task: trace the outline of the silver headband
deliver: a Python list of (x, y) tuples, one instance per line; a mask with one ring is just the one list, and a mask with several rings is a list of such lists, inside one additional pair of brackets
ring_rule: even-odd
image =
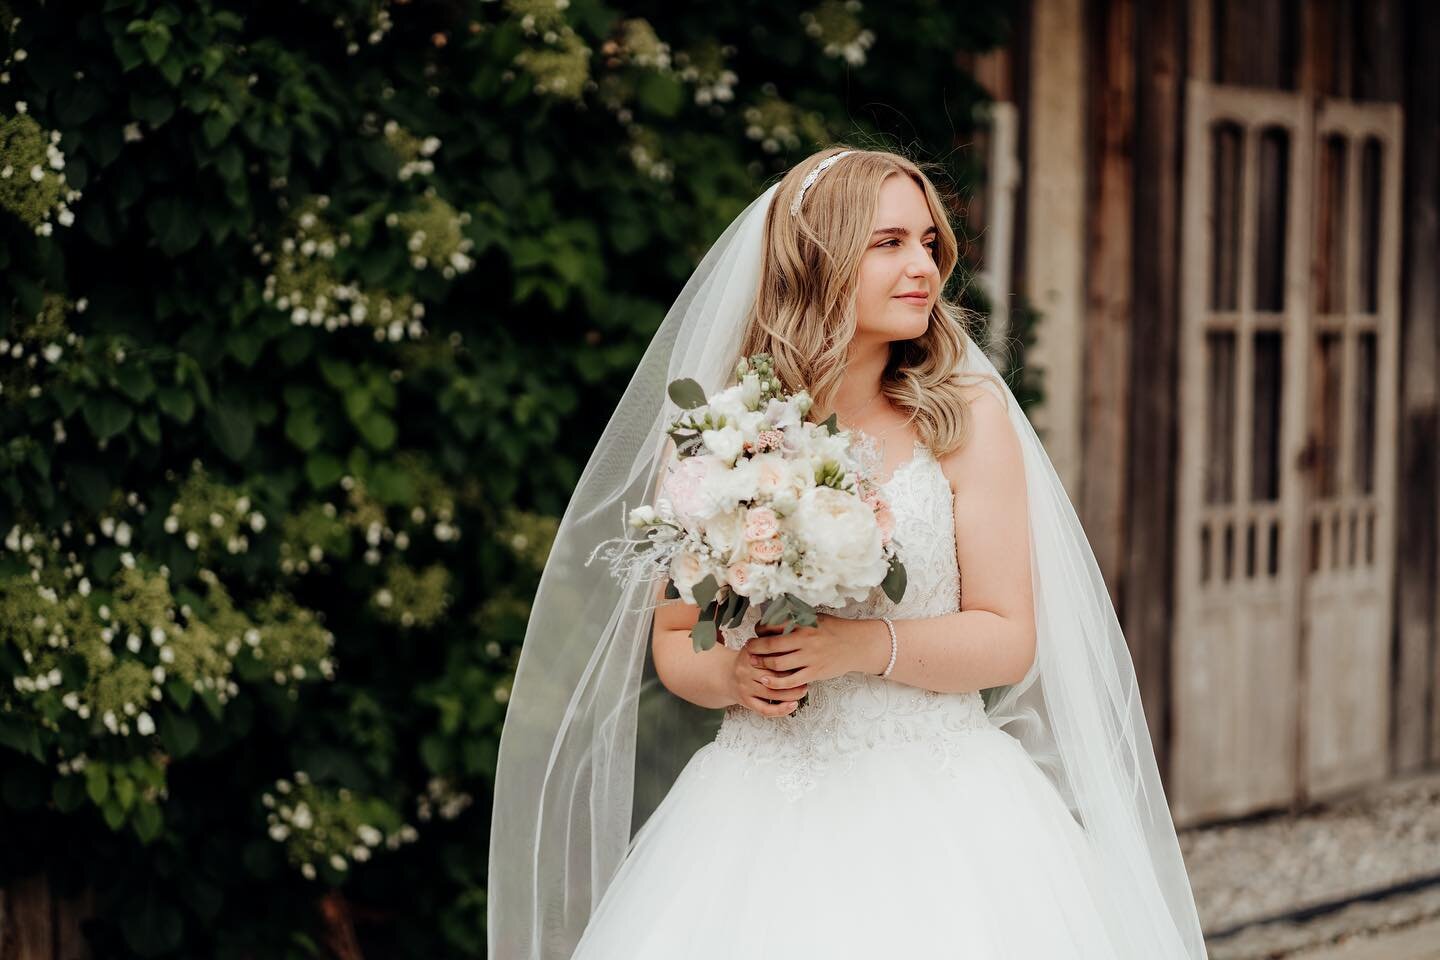
[(804, 179), (790, 207), (790, 214), (794, 216), (798, 215), (803, 198), (806, 192), (813, 184), (822, 172), (841, 158), (857, 151), (851, 150), (845, 150), (830, 156), (819, 163)]

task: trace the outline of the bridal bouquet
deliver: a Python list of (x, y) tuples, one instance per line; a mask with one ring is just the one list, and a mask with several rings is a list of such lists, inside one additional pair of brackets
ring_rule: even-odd
[(669, 384), (668, 394), (682, 410), (667, 431), (677, 450), (655, 502), (629, 510), (628, 523), (634, 535), (604, 542), (612, 574), (622, 581), (634, 575), (647, 582), (667, 578), (665, 596), (700, 606), (700, 618), (691, 633), (696, 651), (711, 649), (721, 633), (729, 647), (738, 648), (755, 635), (754, 625), (816, 626), (816, 609), (868, 598), (878, 586), (892, 602), (900, 602), (907, 579), (893, 536), (893, 518), (859, 444), (837, 427), (834, 415), (820, 425), (804, 420), (812, 402), (807, 392), (783, 393), (765, 353), (743, 358), (734, 370), (738, 382), (708, 398), (696, 380), (680, 379)]

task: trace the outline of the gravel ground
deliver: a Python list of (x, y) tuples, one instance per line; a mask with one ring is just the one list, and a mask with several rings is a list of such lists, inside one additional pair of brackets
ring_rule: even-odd
[(1279, 922), (1249, 926), (1233, 936), (1207, 941), (1209, 960), (1328, 960), (1341, 957), (1372, 958), (1379, 960), (1438, 960), (1440, 951), (1440, 887), (1431, 887), (1415, 893), (1397, 895), (1375, 902), (1360, 901), (1334, 912), (1301, 923)]
[[(1249, 821), (1181, 831), (1180, 842), (1213, 960), (1248, 960), (1254, 958), (1304, 957), (1311, 948), (1416, 925), (1440, 917), (1440, 885), (1389, 896), (1380, 901), (1360, 902), (1307, 920), (1259, 923), (1264, 918), (1372, 893), (1399, 884), (1440, 876), (1440, 772), (1390, 781), (1299, 815), (1276, 815)], [(1223, 938), (1213, 935), (1255, 923)]]

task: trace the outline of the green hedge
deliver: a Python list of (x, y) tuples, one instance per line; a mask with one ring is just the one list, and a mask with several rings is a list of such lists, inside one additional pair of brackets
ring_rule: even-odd
[(596, 2), (307, 2), (286, 4), (113, 0), (83, 17), (64, 4), (0, 4), (0, 689), (0, 883), (44, 869), (57, 895), (94, 887), (97, 915), (85, 928), (99, 957), (320, 957), (348, 916), (370, 957), (483, 956), (489, 790), (509, 683), (535, 583), (557, 518), (604, 419), (670, 301), (711, 239), (780, 169), (834, 138), (930, 151), (962, 193), (973, 188), (975, 158), (964, 149), (982, 100), (955, 55), (1003, 41), (1009, 4), (932, 2), (609, 6)]

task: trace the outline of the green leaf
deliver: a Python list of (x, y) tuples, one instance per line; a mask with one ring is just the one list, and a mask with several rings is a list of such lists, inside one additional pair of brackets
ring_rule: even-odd
[(315, 448), (323, 436), (315, 410), (310, 407), (301, 407), (291, 411), (286, 420), (285, 430), (286, 435), (297, 448), (307, 452)]
[(686, 90), (682, 83), (669, 74), (656, 71), (647, 71), (641, 75), (636, 91), (637, 98), (649, 111), (663, 117), (674, 117), (685, 103)]
[(389, 416), (378, 410), (372, 410), (355, 421), (356, 428), (369, 445), (377, 450), (387, 450), (394, 446), (398, 433), (395, 421)]
[(92, 432), (98, 440), (107, 440), (115, 436), (127, 428), (133, 420), (133, 409), (115, 397), (104, 395), (91, 395), (85, 399), (83, 406), (84, 419)]
[(135, 811), (132, 817), (132, 826), (137, 836), (143, 844), (149, 844), (158, 837), (163, 827), (163, 816), (158, 806), (154, 803), (143, 803)]
[(152, 411), (137, 416), (136, 425), (142, 437), (153, 446), (160, 446), (162, 435), (158, 418)]
[(248, 411), (233, 400), (221, 397), (206, 417), (208, 428), (216, 444), (227, 457), (238, 462), (247, 455), (253, 444), (255, 432), (254, 423)]
[(182, 758), (192, 753), (199, 743), (200, 735), (198, 725), (189, 717), (179, 713), (169, 713), (159, 727), (160, 737), (168, 752), (175, 758)]
[(123, 810), (128, 812), (133, 806), (137, 796), (137, 790), (135, 782), (131, 777), (123, 774), (115, 779), (113, 786), (114, 795)]
[(687, 378), (681, 378), (670, 383), (667, 392), (671, 399), (683, 409), (693, 409), (705, 405), (707, 400), (703, 389), (697, 381)]
[(102, 805), (109, 793), (109, 785), (107, 767), (102, 763), (91, 762), (85, 766), (84, 771), (86, 791), (92, 802), (97, 806)]
[(171, 195), (161, 197), (151, 202), (145, 209), (147, 223), (159, 242), (162, 250), (168, 256), (175, 256), (195, 246), (201, 236), (201, 222), (189, 198)]
[(172, 53), (156, 66), (168, 84), (173, 87), (178, 86), (183, 74), (185, 63), (176, 54)]
[[(162, 24), (151, 23), (146, 25), (141, 37), (140, 42), (149, 61), (153, 64), (158, 64), (169, 49), (171, 42), (171, 35), (169, 29)], [(133, 28), (137, 25), (132, 22), (130, 32), (136, 32)]]
[(829, 434), (833, 436), (839, 432), (837, 417), (837, 413), (833, 413), (821, 424), (827, 428)]
[(102, 816), (108, 827), (113, 831), (118, 831), (124, 824), (127, 814), (113, 798), (101, 806)]
[(355, 384), (355, 369), (346, 361), (321, 354), (318, 358), (318, 363), (322, 376), (329, 385), (338, 390), (345, 390)]
[(86, 792), (85, 785), (82, 777), (72, 775), (60, 778), (54, 782), (52, 790), (52, 797), (58, 811), (62, 813), (72, 813), (79, 809), (85, 800)]
[(174, 113), (176, 105), (173, 96), (167, 92), (148, 94), (132, 90), (130, 98), (130, 112), (137, 120), (146, 122), (153, 126), (157, 127), (168, 121)]
[(711, 649), (715, 645), (717, 635), (716, 626), (713, 620), (699, 620), (691, 632), (693, 649), (697, 652), (702, 652)]
[(195, 408), (195, 400), (193, 395), (187, 390), (177, 387), (161, 387), (157, 392), (157, 402), (161, 410), (173, 419), (183, 424), (188, 422), (192, 419)]
[(673, 580), (667, 579), (665, 586), (664, 593), (665, 599), (679, 599), (680, 593)]
[(68, 418), (78, 409), (83, 399), (82, 395), (70, 385), (58, 383), (47, 387), (47, 392), (54, 400), (63, 417)]
[(180, 709), (187, 709), (194, 695), (193, 686), (177, 678), (169, 678), (166, 683), (166, 691)]
[(336, 457), (327, 453), (312, 453), (306, 460), (305, 469), (307, 478), (313, 488), (317, 491), (327, 489), (338, 481), (345, 472), (344, 464)]
[(114, 374), (117, 388), (136, 403), (141, 403), (148, 399), (155, 391), (155, 381), (148, 368), (131, 363), (120, 366)]
[(220, 109), (208, 115), (202, 123), (202, 130), (207, 146), (214, 149), (224, 142), (235, 125), (236, 119), (233, 113), (228, 106), (222, 106)]
[(703, 609), (712, 604), (719, 589), (719, 585), (713, 574), (709, 574), (694, 586), (692, 592), (697, 606)]
[(724, 625), (731, 628), (737, 627), (744, 617), (750, 605), (749, 597), (740, 597), (730, 618)]
[(905, 593), (907, 585), (907, 574), (904, 566), (898, 557), (893, 559), (881, 586), (888, 599), (893, 603), (900, 603)]

